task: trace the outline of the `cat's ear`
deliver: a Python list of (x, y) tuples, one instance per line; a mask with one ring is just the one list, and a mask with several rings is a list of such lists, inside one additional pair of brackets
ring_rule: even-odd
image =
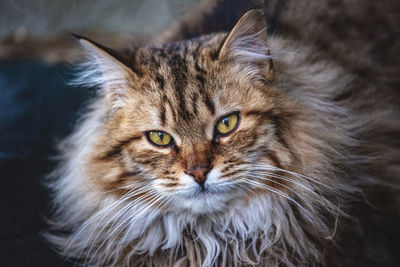
[(101, 89), (101, 93), (104, 93), (113, 109), (116, 108), (122, 104), (124, 96), (130, 92), (129, 84), (136, 76), (136, 74), (129, 65), (131, 61), (127, 55), (118, 52), (89, 39), (78, 35), (74, 35), (79, 41), (85, 50), (87, 59), (82, 65), (80, 75), (75, 82), (80, 85), (89, 86), (87, 87), (99, 86)]
[(229, 34), (221, 48), (219, 55), (219, 59), (230, 59), (245, 63), (254, 63), (264, 68), (267, 73), (272, 71), (272, 59), (267, 44), (267, 26), (265, 21), (263, 12), (259, 10), (250, 10), (242, 16)]

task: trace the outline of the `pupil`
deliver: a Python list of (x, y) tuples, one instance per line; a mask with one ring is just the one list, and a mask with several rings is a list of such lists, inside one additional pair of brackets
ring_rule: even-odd
[(226, 126), (227, 128), (229, 125), (229, 119), (228, 118), (224, 118), (222, 121)]
[(162, 142), (163, 138), (164, 134), (162, 132), (158, 132), (159, 137)]

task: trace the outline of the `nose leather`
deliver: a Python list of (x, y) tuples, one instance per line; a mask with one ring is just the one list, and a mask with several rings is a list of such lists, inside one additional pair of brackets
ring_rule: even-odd
[(190, 168), (187, 173), (192, 176), (193, 176), (194, 180), (200, 185), (203, 185), (205, 182), (207, 178), (207, 175), (210, 170), (210, 167), (206, 166), (195, 166), (191, 168)]

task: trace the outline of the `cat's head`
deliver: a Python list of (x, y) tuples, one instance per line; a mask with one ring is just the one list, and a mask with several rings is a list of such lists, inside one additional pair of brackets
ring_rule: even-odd
[(313, 50), (284, 39), (267, 37), (263, 14), (258, 11), (248, 11), (229, 34), (214, 34), (180, 42), (140, 47), (124, 52), (118, 52), (84, 38), (80, 39), (89, 56), (76, 82), (90, 86), (99, 85), (99, 96), (92, 102), (74, 133), (61, 144), (63, 160), (51, 176), (56, 208), (55, 224), (59, 230), (71, 229), (73, 234), (67, 237), (49, 236), (51, 242), (61, 247), (65, 256), (80, 258), (85, 257), (98, 265), (113, 265), (127, 251), (130, 255), (125, 260), (141, 255), (154, 255), (158, 248), (170, 249), (170, 260), (177, 259), (177, 253), (183, 245), (191, 258), (204, 258), (204, 266), (212, 266), (222, 252), (230, 254), (232, 259), (255, 265), (266, 248), (276, 262), (292, 264), (290, 258), (298, 254), (302, 264), (310, 257), (319, 258), (316, 240), (326, 241), (335, 235), (337, 218), (341, 213), (338, 204), (345, 191), (354, 190), (348, 184), (344, 167), (349, 158), (345, 148), (353, 143), (348, 130), (355, 127), (348, 112), (336, 103), (348, 80), (334, 65), (313, 60)]
[(272, 59), (267, 44), (266, 26), (262, 12), (250, 10), (237, 24), (229, 34), (216, 34), (176, 43), (136, 48), (128, 52), (120, 53), (83, 38), (81, 42), (89, 51), (92, 61), (84, 79), (90, 84), (97, 83), (101, 85), (101, 95), (104, 99), (105, 117), (85, 168), (91, 183), (95, 184), (99, 190), (121, 196), (127, 196), (164, 210), (197, 214), (223, 212), (236, 205), (244, 205), (250, 198), (265, 194), (279, 195), (290, 198), (291, 192), (300, 178), (292, 175), (287, 171), (302, 168), (301, 162), (308, 161), (310, 166), (323, 161), (323, 153), (319, 149), (319, 141), (309, 135), (313, 127), (305, 122), (306, 114), (294, 100), (286, 96), (277, 85)]

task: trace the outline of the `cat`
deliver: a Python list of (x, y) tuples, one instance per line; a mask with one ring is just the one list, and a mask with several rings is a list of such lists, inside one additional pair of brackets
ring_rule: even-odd
[(268, 35), (263, 13), (257, 9), (245, 13), (230, 32), (209, 34), (187, 40), (137, 47), (122, 52), (111, 49), (86, 38), (77, 36), (89, 56), (75, 84), (100, 88), (75, 130), (60, 146), (60, 166), (49, 175), (48, 183), (53, 193), (54, 214), (47, 238), (66, 257), (77, 263), (87, 266), (359, 266), (396, 265), (395, 251), (390, 242), (391, 235), (396, 236), (398, 214), (394, 211), (390, 214), (378, 209), (375, 204), (391, 203), (392, 208), (398, 203), (399, 145), (394, 136), (399, 136), (398, 109), (390, 104), (389, 96), (368, 83), (363, 83), (333, 61), (321, 59), (313, 47), (289, 38)]

